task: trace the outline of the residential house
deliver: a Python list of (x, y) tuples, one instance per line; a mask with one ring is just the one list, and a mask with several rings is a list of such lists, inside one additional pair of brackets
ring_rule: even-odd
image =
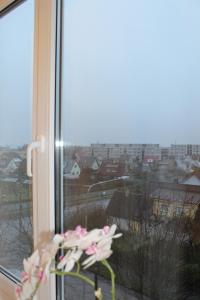
[(144, 164), (150, 164), (156, 162), (154, 161), (159, 161), (160, 159), (160, 155), (144, 155), (144, 159), (143, 160)]
[(13, 151), (9, 149), (5, 148), (7, 149), (2, 148), (4, 149), (0, 149), (0, 169), (5, 169), (8, 165), (13, 159), (19, 159), (21, 158), (19, 154), (18, 155), (17, 151)]
[(189, 174), (180, 181), (181, 184), (190, 185), (200, 186), (200, 171), (198, 170), (195, 171)]
[(198, 186), (184, 184), (168, 183), (159, 183), (159, 185), (151, 195), (153, 202), (153, 215), (158, 216), (172, 218), (176, 216), (184, 215), (193, 218), (197, 209), (198, 205), (200, 202), (200, 187)]
[(67, 160), (64, 167), (64, 178), (69, 179), (78, 179), (80, 175), (81, 171), (80, 167), (76, 160), (74, 160), (70, 159), (72, 160)]
[(86, 169), (86, 168), (90, 169), (94, 171), (97, 171), (99, 169), (99, 165), (98, 161), (95, 157), (89, 156), (84, 156), (80, 157), (79, 165), (81, 169), (82, 171), (82, 169)]
[(4, 173), (8, 175), (8, 174), (12, 174), (18, 169), (20, 164), (22, 161), (22, 159), (18, 158), (13, 158), (8, 164), (6, 168), (4, 169)]
[(104, 160), (101, 165), (99, 169), (98, 174), (99, 179), (105, 179), (103, 180), (116, 178), (126, 175), (125, 172), (125, 163), (124, 161), (116, 160), (108, 159), (110, 160)]
[(127, 231), (129, 230), (138, 231), (145, 228), (153, 233), (155, 228), (161, 225), (163, 220), (183, 216), (187, 216), (191, 218), (194, 218), (197, 209), (200, 202), (200, 187), (183, 185), (171, 183), (160, 183), (156, 186), (152, 185), (154, 189), (153, 192), (140, 194), (134, 193), (131, 189), (123, 190), (119, 190), (114, 193), (108, 206), (106, 212), (110, 223), (115, 223), (123, 230)]

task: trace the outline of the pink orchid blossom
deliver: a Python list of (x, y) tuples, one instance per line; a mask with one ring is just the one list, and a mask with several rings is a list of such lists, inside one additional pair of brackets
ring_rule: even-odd
[(80, 250), (72, 249), (74, 250), (69, 250), (66, 254), (57, 265), (57, 269), (62, 269), (63, 267), (65, 272), (70, 272), (74, 267), (76, 263), (77, 262), (78, 262), (83, 252)]
[(27, 281), (27, 279), (28, 281), (30, 277), (28, 273), (26, 272), (22, 272), (21, 277), (21, 282), (23, 283)]
[(104, 240), (101, 240), (96, 246), (95, 251), (89, 251), (92, 253), (82, 264), (84, 268), (85, 269), (86, 269), (98, 261), (101, 261), (106, 259), (111, 256), (112, 252), (111, 248), (112, 240), (113, 239), (108, 238)]
[(91, 255), (95, 253), (96, 253), (97, 249), (97, 248), (96, 244), (94, 244), (90, 246), (86, 249), (85, 253), (88, 255)]
[(84, 228), (79, 225), (75, 228), (75, 234), (76, 232), (77, 236), (81, 238), (82, 237), (86, 236), (88, 232), (87, 232), (86, 228)]
[(24, 271), (22, 274), (22, 279), (21, 281), (22, 285), (17, 287), (16, 290), (16, 292), (17, 300), (24, 300), (29, 299), (32, 293), (33, 289), (36, 285), (38, 280), (37, 277), (37, 273), (38, 271), (40, 258), (38, 249), (26, 260), (25, 258), (23, 262), (24, 267)]
[[(107, 225), (100, 229), (94, 229), (88, 232), (86, 229), (79, 225), (73, 230), (69, 230), (62, 234), (55, 234), (54, 239), (43, 248), (40, 252), (37, 250), (27, 259), (23, 259), (24, 269), (21, 278), (21, 284), (16, 287), (16, 300), (27, 300), (34, 296), (40, 284), (44, 283), (48, 278), (52, 270), (55, 274), (59, 270), (64, 269), (64, 272), (70, 272), (74, 269), (75, 264), (79, 262), (82, 255), (84, 253), (89, 256), (83, 261), (82, 265), (85, 270), (96, 262), (107, 259), (112, 253), (111, 247), (113, 239), (119, 238), (122, 234), (115, 234), (117, 227), (116, 225), (109, 226)], [(66, 253), (65, 255), (60, 257), (57, 265), (55, 269), (54, 261), (59, 249), (63, 249)], [(99, 290), (98, 293), (99, 299), (101, 299), (101, 294)]]
[(103, 227), (103, 232), (106, 234), (108, 234), (110, 230), (110, 226), (107, 225)]
[(17, 298), (18, 296), (18, 299), (21, 295), (22, 291), (22, 287), (21, 286), (17, 286), (15, 290)]
[(121, 237), (122, 235), (121, 233), (117, 234), (115, 234), (115, 232), (117, 228), (117, 227), (114, 223), (111, 227), (109, 226), (104, 226), (103, 228), (103, 232), (106, 237), (109, 237), (113, 239)]
[(56, 234), (53, 239), (53, 243), (54, 243), (59, 246), (59, 244), (63, 242), (64, 240), (64, 236), (61, 234)]

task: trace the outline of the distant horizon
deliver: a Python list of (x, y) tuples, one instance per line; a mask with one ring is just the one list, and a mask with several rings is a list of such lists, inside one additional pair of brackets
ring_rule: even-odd
[[(93, 142), (89, 144), (71, 144), (66, 142), (66, 144), (64, 141), (63, 146), (66, 147), (90, 147), (93, 145), (110, 145), (108, 144), (116, 145), (147, 145), (159, 145), (159, 147), (164, 148), (169, 148), (173, 145), (199, 145), (200, 147), (200, 143), (172, 143), (168, 145), (163, 145), (159, 143), (153, 142), (149, 143), (141, 142), (143, 143), (137, 142), (128, 142), (124, 143), (116, 142)], [(22, 147), (27, 145), (28, 147), (28, 142), (27, 144), (17, 145), (4, 145), (0, 144), (0, 148), (8, 148), (18, 150), (16, 149), (22, 148)]]

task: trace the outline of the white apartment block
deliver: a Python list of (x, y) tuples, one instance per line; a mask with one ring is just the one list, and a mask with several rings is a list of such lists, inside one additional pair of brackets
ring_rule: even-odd
[(145, 155), (161, 155), (161, 150), (159, 144), (143, 144), (143, 147)]
[(101, 159), (105, 159), (109, 158), (109, 153), (108, 149), (107, 144), (91, 144), (92, 154), (93, 156)]
[(88, 156), (86, 157), (92, 156), (93, 152), (92, 154), (92, 148), (89, 146), (81, 146), (80, 148), (80, 152), (79, 150), (81, 156)]
[(168, 159), (170, 157), (170, 153), (171, 149), (170, 147), (160, 147), (161, 153), (161, 160)]
[(169, 147), (162, 147), (158, 144), (110, 144), (112, 143), (104, 144), (97, 143), (90, 146), (68, 147), (68, 152), (72, 153), (76, 152), (82, 156), (92, 156), (97, 158), (101, 160), (106, 159), (119, 159), (126, 156), (131, 159), (138, 159), (141, 161), (146, 159), (155, 160), (167, 159), (168, 158), (183, 159), (188, 156), (193, 157), (191, 158), (200, 160), (200, 145), (196, 144), (173, 144)]
[(134, 159), (138, 158), (139, 160), (143, 159), (145, 155), (148, 156), (154, 156), (162, 158), (161, 157), (161, 153), (160, 149), (159, 144), (93, 144), (91, 145), (93, 156), (98, 157), (102, 159), (118, 159), (124, 155), (126, 155), (133, 159)]
[(187, 145), (185, 144), (172, 144), (171, 147), (170, 152), (170, 156), (171, 156), (177, 159), (181, 159), (187, 156)]
[(195, 145), (190, 145), (192, 149), (192, 155), (200, 155), (200, 145), (195, 144), (197, 145), (193, 144)]
[(182, 159), (188, 156), (192, 157), (193, 156), (200, 156), (200, 145), (196, 144), (172, 144), (169, 152), (170, 156), (172, 156), (178, 159)]

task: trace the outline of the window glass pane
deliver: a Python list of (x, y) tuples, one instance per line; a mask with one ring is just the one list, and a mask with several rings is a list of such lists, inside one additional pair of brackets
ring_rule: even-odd
[(22, 268), (22, 262), (24, 257), (28, 257), (32, 251), (32, 182), (26, 175), (26, 152), (27, 144), (31, 142), (32, 128), (32, 93), (33, 51), (33, 27), (34, 1), (28, 0), (0, 19), (0, 105), (0, 254), (0, 265), (18, 276)]
[[(116, 240), (113, 245), (114, 253), (111, 257), (110, 261), (116, 273), (117, 287), (117, 299), (147, 299), (167, 300), (176, 299), (200, 299), (200, 293), (200, 159), (200, 138), (199, 133), (200, 87), (199, 83), (200, 65), (200, 39), (199, 35), (200, 21), (200, 2), (193, 0), (145, 1), (129, 0), (78, 0), (64, 2), (63, 58), (62, 89), (64, 153), (63, 159), (64, 209), (65, 229), (70, 229), (79, 224), (89, 229), (115, 223), (123, 234), (123, 238)], [(86, 284), (80, 284), (74, 279), (65, 281), (65, 299), (95, 299)], [(98, 285), (103, 288), (105, 299), (109, 299), (110, 286), (107, 276), (100, 267), (98, 273)], [(95, 269), (91, 267), (88, 271), (93, 278)]]

